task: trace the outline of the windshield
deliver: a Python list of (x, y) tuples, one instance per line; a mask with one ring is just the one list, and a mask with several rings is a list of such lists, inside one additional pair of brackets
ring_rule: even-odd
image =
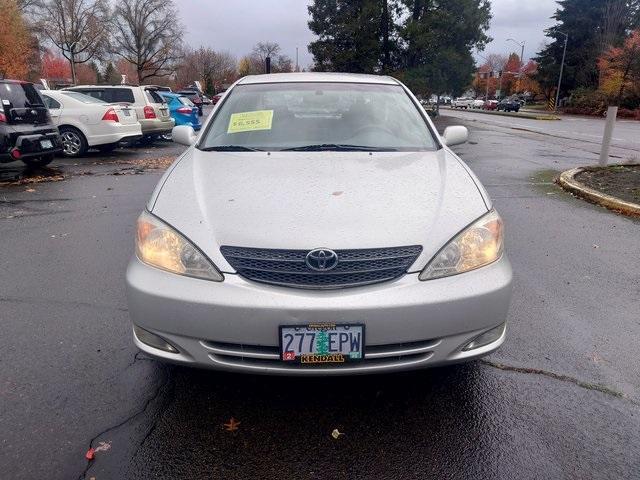
[(213, 150), (217, 147), (239, 147), (243, 149), (272, 150), (366, 150), (401, 151), (435, 150), (436, 143), (422, 115), (401, 86), (396, 85), (344, 83), (284, 83), (239, 85), (229, 92), (199, 145), (201, 150)]
[(184, 96), (179, 96), (181, 97), (177, 97), (178, 101), (182, 104), (186, 106), (193, 107), (195, 106), (193, 102), (188, 98)]
[(100, 99), (78, 92), (68, 91), (62, 91), (61, 93), (74, 99), (82, 102), (88, 104), (104, 104), (108, 102), (106, 102)]

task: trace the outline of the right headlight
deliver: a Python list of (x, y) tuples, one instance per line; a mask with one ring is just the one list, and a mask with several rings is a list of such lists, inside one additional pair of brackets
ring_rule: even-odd
[(420, 280), (427, 280), (459, 274), (479, 268), (494, 262), (502, 256), (503, 250), (503, 221), (495, 210), (491, 211), (482, 217), (456, 236), (432, 259), (419, 276)]
[(180, 234), (168, 225), (149, 213), (143, 212), (140, 216), (137, 223), (136, 254), (142, 262), (160, 269), (181, 275), (215, 281), (223, 281), (223, 276), (211, 262), (206, 258), (204, 254)]

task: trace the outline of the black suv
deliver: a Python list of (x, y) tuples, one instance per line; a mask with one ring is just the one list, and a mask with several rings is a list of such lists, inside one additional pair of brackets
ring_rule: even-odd
[(506, 112), (515, 111), (513, 112), (518, 112), (521, 107), (521, 104), (518, 99), (514, 98), (505, 98), (498, 103), (496, 110), (500, 111), (502, 110)]
[(0, 163), (6, 163), (20, 160), (30, 166), (44, 166), (52, 161), (55, 153), (61, 151), (61, 145), (58, 129), (53, 124), (47, 108), (42, 98), (32, 83), (12, 80), (0, 80)]

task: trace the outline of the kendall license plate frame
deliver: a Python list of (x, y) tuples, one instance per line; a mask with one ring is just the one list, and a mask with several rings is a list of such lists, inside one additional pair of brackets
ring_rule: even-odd
[(288, 364), (297, 364), (305, 366), (337, 365), (352, 362), (362, 361), (365, 357), (365, 324), (312, 323), (305, 325), (281, 325), (278, 330), (279, 340), (280, 360)]

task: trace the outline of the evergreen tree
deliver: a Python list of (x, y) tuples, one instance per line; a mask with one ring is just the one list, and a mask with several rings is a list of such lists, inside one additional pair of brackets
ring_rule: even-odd
[(324, 330), (320, 330), (316, 336), (316, 354), (323, 355), (329, 353), (329, 340), (327, 332)]
[(121, 83), (121, 75), (117, 72), (115, 67), (112, 62), (109, 62), (105, 68), (103, 76), (103, 80), (105, 84), (113, 85)]
[(316, 0), (308, 8), (311, 18), (308, 24), (311, 31), (319, 38), (309, 44), (309, 50), (314, 56), (314, 71), (338, 71), (360, 73), (373, 73), (388, 72), (394, 69), (394, 61), (396, 46), (396, 28), (395, 21), (399, 5), (397, 0)]
[(482, 50), (490, 40), (486, 33), (491, 17), (490, 4), (488, 0), (451, 0), (447, 2), (439, 2), (424, 0), (402, 0), (407, 11), (401, 29), (401, 36), (406, 46), (404, 50), (404, 68), (403, 79), (415, 92), (425, 94), (450, 92), (458, 94), (471, 83), (475, 65), (472, 55), (472, 49)]
[(482, 49), (489, 40), (485, 33), (489, 26), (490, 14), (489, 0), (451, 0), (444, 2), (425, 0), (315, 0), (309, 8), (311, 19), (308, 26), (319, 38), (308, 46), (315, 59), (314, 69), (320, 71), (337, 71), (375, 73), (392, 73), (402, 78), (417, 93), (443, 93), (447, 91), (459, 91), (470, 84), (474, 70), (473, 49)]

